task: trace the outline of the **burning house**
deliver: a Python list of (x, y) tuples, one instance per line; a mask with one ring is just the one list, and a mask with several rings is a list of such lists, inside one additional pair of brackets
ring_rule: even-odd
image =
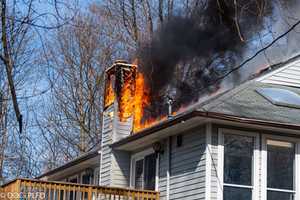
[(159, 118), (156, 122), (150, 122), (143, 118), (145, 108), (149, 102), (147, 96), (147, 87), (137, 65), (119, 61), (115, 62), (106, 72), (106, 83), (103, 118), (102, 142), (98, 168), (98, 185), (109, 187), (128, 188), (159, 192), (160, 198), (165, 200), (176, 199), (233, 200), (288, 200), (300, 198), (299, 172), (300, 122), (300, 58), (294, 58), (285, 63), (269, 67), (238, 86), (225, 92), (213, 93), (211, 97), (179, 112), (172, 112), (172, 117)]
[[(253, 65), (257, 73), (249, 77), (243, 76), (243, 71), (237, 71), (229, 86), (217, 80), (234, 71), (234, 67), (242, 60), (246, 50), (243, 35), (233, 24), (235, 7), (221, 10), (209, 0), (207, 8), (204, 13), (195, 12), (190, 18), (175, 18), (158, 32), (157, 36), (147, 45), (140, 49), (138, 60), (131, 64), (121, 60), (117, 61), (106, 71), (103, 110), (103, 122), (101, 148), (92, 160), (98, 159), (98, 166), (93, 165), (94, 177), (98, 185), (108, 187), (126, 188), (127, 195), (130, 191), (144, 191), (136, 195), (130, 192), (130, 199), (151, 199), (174, 200), (180, 199), (227, 200), (300, 200), (300, 58), (292, 56), (299, 53), (299, 47), (293, 52), (279, 54), (273, 53), (272, 62), (268, 60), (265, 51), (265, 60), (258, 58), (259, 62), (244, 62), (240, 65)], [(71, 176), (71, 173), (63, 173), (59, 168), (40, 176), (44, 180), (71, 180), (62, 176)], [(261, 19), (252, 18), (252, 12), (241, 18), (240, 27), (250, 24), (251, 28), (257, 28), (266, 22)], [(77, 168), (77, 172), (70, 170), (71, 164), (62, 169), (76, 174), (90, 166), (86, 165)], [(273, 8), (270, 1), (263, 1), (267, 3), (261, 5), (269, 11), (268, 16), (273, 14)], [(226, 6), (226, 1), (217, 1), (225, 4), (217, 6)], [(178, 68), (178, 66), (190, 66), (186, 68)], [(143, 197), (148, 193), (153, 196)], [(259, 24), (251, 26), (254, 21)], [(254, 36), (253, 31), (247, 35)], [(277, 41), (284, 36), (279, 36)], [(240, 1), (248, 5), (246, 1)], [(188, 37), (182, 37), (185, 33)], [(116, 194), (121, 194), (118, 190)]]

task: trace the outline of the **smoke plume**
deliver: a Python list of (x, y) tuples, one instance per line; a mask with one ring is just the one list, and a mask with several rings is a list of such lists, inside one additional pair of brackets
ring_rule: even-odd
[[(272, 0), (209, 0), (204, 4), (200, 4), (194, 8), (193, 12), (187, 16), (178, 15), (174, 16), (159, 28), (150, 42), (142, 44), (138, 50), (139, 66), (146, 78), (150, 90), (151, 104), (147, 109), (148, 113), (153, 117), (160, 115), (165, 114), (167, 110), (166, 105), (167, 96), (171, 96), (174, 100), (174, 110), (178, 109), (180, 106), (189, 104), (198, 100), (201, 95), (211, 93), (219, 89), (220, 84), (212, 84), (219, 76), (237, 65), (240, 60), (246, 45), (245, 39), (249, 39), (258, 30), (263, 28), (264, 17), (271, 15), (273, 10)], [(239, 75), (237, 72), (235, 80), (238, 80)]]

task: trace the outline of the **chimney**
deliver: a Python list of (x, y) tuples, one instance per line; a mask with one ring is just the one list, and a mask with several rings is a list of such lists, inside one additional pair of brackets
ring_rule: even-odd
[[(136, 69), (136, 65), (129, 64), (125, 61), (121, 60), (117, 60), (111, 67), (106, 70), (105, 77), (105, 86), (103, 108), (103, 117), (102, 140), (101, 144), (102, 150), (100, 169), (100, 185), (106, 186), (127, 187), (129, 186), (129, 179), (128, 181), (129, 174), (123, 174), (130, 171), (130, 165), (124, 167), (124, 161), (121, 168), (121, 160), (128, 159), (128, 163), (130, 163), (130, 155), (126, 152), (114, 151), (110, 146), (111, 144), (129, 136), (133, 129), (133, 104), (132, 99), (134, 96)], [(118, 179), (113, 177), (118, 176)]]
[(105, 81), (105, 86), (104, 109), (104, 119), (107, 115), (114, 122), (110, 125), (113, 129), (114, 134), (113, 141), (115, 142), (125, 137), (129, 136), (133, 129), (133, 110), (134, 108), (133, 101), (135, 89), (136, 65), (129, 64), (125, 61), (121, 60), (117, 60), (111, 67), (106, 70)]

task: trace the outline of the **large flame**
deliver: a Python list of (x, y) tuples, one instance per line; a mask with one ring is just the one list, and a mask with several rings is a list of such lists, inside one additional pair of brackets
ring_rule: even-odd
[(134, 132), (135, 132), (144, 128), (145, 128), (145, 124), (142, 123), (143, 118), (144, 114), (144, 110), (146, 106), (150, 104), (149, 97), (149, 93), (145, 83), (144, 77), (142, 73), (138, 72), (135, 83), (135, 88), (134, 107), (134, 129), (133, 127)]
[(124, 81), (123, 85), (121, 89), (121, 94), (119, 100), (119, 116), (121, 121), (125, 121), (130, 117), (132, 116), (133, 112), (133, 108), (134, 104), (133, 99), (134, 101), (134, 85), (132, 81), (132, 77), (127, 77)]
[[(135, 133), (141, 130), (152, 126), (162, 121), (167, 119), (167, 116), (160, 116), (156, 118), (150, 118), (144, 115), (147, 108), (150, 104), (150, 96), (149, 88), (146, 83), (143, 73), (136, 71), (137, 69), (135, 68), (130, 75), (129, 74), (123, 82), (120, 94), (119, 101), (119, 115), (120, 121), (126, 122), (131, 116), (133, 120), (133, 132)], [(176, 114), (176, 111), (171, 114)], [(136, 64), (132, 66), (136, 66)]]
[(166, 118), (166, 117), (155, 118), (145, 119), (145, 109), (150, 103), (149, 93), (149, 89), (146, 84), (144, 76), (141, 72), (136, 72), (135, 70), (136, 74), (131, 74), (127, 76), (122, 85), (119, 100), (119, 115), (120, 121), (126, 122), (131, 116), (133, 119), (133, 132), (138, 132), (138, 131), (151, 126)]

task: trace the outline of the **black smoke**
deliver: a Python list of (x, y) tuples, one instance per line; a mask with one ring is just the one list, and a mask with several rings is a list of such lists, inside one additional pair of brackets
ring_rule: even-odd
[[(174, 100), (174, 110), (178, 109), (180, 106), (189, 104), (198, 100), (201, 95), (211, 93), (219, 89), (220, 84), (213, 84), (218, 77), (235, 66), (240, 59), (246, 46), (245, 40), (251, 38), (255, 31), (262, 29), (264, 18), (272, 13), (273, 8), (272, 4), (272, 0), (208, 0), (196, 5), (190, 15), (175, 15), (158, 29), (150, 42), (142, 44), (138, 50), (139, 66), (146, 78), (148, 86), (150, 87), (151, 104), (147, 109), (148, 113), (153, 117), (167, 113), (167, 105), (166, 100), (170, 95)], [(238, 72), (235, 79), (238, 80)]]

